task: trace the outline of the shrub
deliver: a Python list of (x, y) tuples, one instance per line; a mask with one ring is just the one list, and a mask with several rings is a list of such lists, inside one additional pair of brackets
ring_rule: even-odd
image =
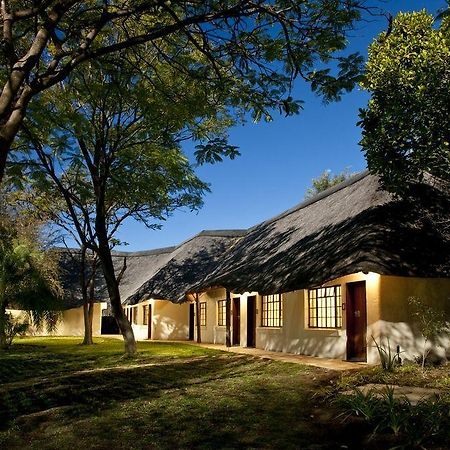
[(28, 331), (29, 327), (29, 323), (25, 321), (21, 321), (17, 318), (14, 318), (12, 314), (6, 314), (5, 332), (6, 338), (6, 344), (9, 348), (11, 346), (14, 339), (17, 335), (24, 335)]
[(384, 390), (378, 391), (371, 389), (364, 393), (359, 389), (355, 388), (352, 394), (338, 396), (338, 403), (343, 410), (344, 421), (353, 416), (363, 418), (373, 429), (372, 439), (377, 435), (384, 433), (393, 434), (400, 443), (407, 448), (423, 447), (425, 443), (439, 444), (448, 442), (450, 438), (450, 398), (443, 396), (437, 399), (428, 399), (420, 401), (417, 405), (412, 405), (406, 396), (395, 397), (394, 387), (385, 386)]
[(410, 297), (408, 301), (413, 310), (413, 315), (415, 318), (420, 331), (424, 339), (424, 343), (421, 358), (422, 371), (424, 369), (427, 357), (431, 350), (428, 346), (429, 342), (434, 340), (441, 334), (445, 333), (449, 328), (449, 323), (443, 311), (437, 310), (426, 304), (418, 297)]
[(392, 372), (397, 367), (401, 365), (401, 360), (399, 352), (392, 352), (390, 346), (390, 342), (388, 337), (387, 340), (387, 347), (382, 342), (378, 343), (372, 335), (372, 338), (376, 346), (379, 356), (382, 369), (386, 371)]

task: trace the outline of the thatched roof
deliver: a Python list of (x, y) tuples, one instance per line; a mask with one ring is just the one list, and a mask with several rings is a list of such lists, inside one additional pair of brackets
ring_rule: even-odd
[(263, 294), (286, 292), (312, 286), (351, 273), (359, 271), (393, 275), (425, 277), (450, 277), (450, 237), (442, 229), (443, 222), (450, 223), (450, 195), (427, 185), (415, 186), (411, 194), (415, 200), (403, 201), (397, 200), (380, 188), (377, 177), (364, 172), (281, 214), (254, 227), (223, 257), (220, 266), (199, 285), (198, 289), (220, 285), (234, 292), (257, 291)]
[[(149, 298), (165, 299), (177, 302), (184, 301), (186, 293), (198, 292), (211, 287), (222, 286), (234, 292), (256, 291), (262, 294), (286, 292), (320, 284), (343, 275), (360, 271), (391, 275), (426, 277), (450, 277), (450, 195), (447, 189), (433, 187), (430, 183), (415, 186), (411, 191), (411, 200), (397, 200), (381, 189), (377, 177), (364, 172), (271, 219), (246, 230), (221, 230), (203, 231), (177, 246), (136, 253), (114, 252), (114, 261), (117, 274), (121, 270), (124, 256), (127, 260), (127, 267), (120, 288), (123, 303), (134, 304)], [(81, 295), (79, 291), (79, 270), (73, 267), (68, 270), (69, 276), (66, 284), (70, 305), (81, 305)], [(98, 280), (97, 300), (104, 300), (108, 297), (101, 275)]]
[[(171, 253), (176, 247), (167, 247), (158, 249), (138, 252), (121, 252), (113, 251), (113, 259), (116, 275), (120, 273), (126, 257), (126, 269), (120, 282), (119, 287), (122, 299), (126, 299), (131, 295), (167, 261)], [(81, 262), (81, 254), (79, 249), (67, 249), (57, 249), (59, 258), (61, 282), (64, 290), (63, 309), (67, 309), (79, 307), (83, 304), (80, 282)], [(95, 302), (108, 301), (108, 295), (102, 271), (99, 263), (96, 275), (95, 284)], [(87, 273), (91, 273), (88, 267)]]
[[(167, 247), (158, 249), (138, 252), (113, 252), (113, 259), (116, 270), (116, 274), (120, 273), (123, 266), (124, 257), (126, 257), (126, 269), (119, 285), (122, 302), (135, 293), (148, 279), (153, 277), (162, 266), (167, 263), (176, 247)], [(105, 298), (107, 297), (107, 293), (105, 289)]]
[(132, 295), (125, 300), (127, 304), (134, 304), (147, 298), (167, 299), (176, 302), (184, 302), (186, 293), (192, 292), (197, 285), (201, 283), (206, 276), (214, 271), (222, 259), (226, 251), (240, 238), (245, 234), (245, 230), (210, 230), (203, 231), (179, 245), (172, 253), (169, 260), (152, 276)]

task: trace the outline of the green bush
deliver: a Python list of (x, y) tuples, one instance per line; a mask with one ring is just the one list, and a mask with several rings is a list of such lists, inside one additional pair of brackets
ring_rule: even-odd
[(24, 335), (28, 331), (29, 327), (29, 323), (25, 321), (22, 321), (17, 318), (14, 318), (12, 314), (6, 314), (5, 332), (6, 338), (6, 344), (9, 348), (11, 346), (15, 337), (19, 335)]
[(435, 399), (428, 399), (420, 401), (417, 405), (412, 405), (406, 396), (395, 397), (393, 387), (386, 386), (383, 391), (370, 390), (363, 392), (356, 387), (351, 395), (342, 395), (338, 397), (338, 402), (343, 411), (344, 421), (352, 417), (361, 417), (372, 427), (373, 433), (371, 438), (384, 434), (393, 434), (400, 445), (414, 448), (428, 444), (438, 445), (447, 443), (450, 439), (450, 396), (445, 396)]
[(392, 372), (397, 367), (401, 365), (400, 353), (392, 352), (390, 346), (390, 342), (388, 337), (387, 340), (387, 345), (384, 345), (381, 341), (381, 339), (379, 344), (372, 335), (372, 338), (376, 346), (379, 356), (382, 369), (386, 371)]

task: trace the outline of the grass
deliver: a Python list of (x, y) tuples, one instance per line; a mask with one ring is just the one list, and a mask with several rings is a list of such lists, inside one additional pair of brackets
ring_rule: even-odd
[(34, 338), (18, 340), (9, 352), (0, 353), (0, 448), (20, 449), (137, 448), (307, 448), (313, 444), (318, 448), (334, 448), (335, 435), (323, 436), (320, 421), (314, 417), (328, 416), (329, 412), (318, 407), (320, 402), (314, 396), (317, 386), (326, 384), (337, 377), (337, 373), (301, 365), (283, 363), (207, 349), (185, 344), (140, 342), (138, 357), (129, 359), (122, 356), (122, 342), (112, 339), (96, 339), (93, 347), (83, 347), (76, 338)]
[(141, 342), (136, 358), (123, 358), (122, 341), (103, 338), (95, 340), (95, 346), (80, 346), (80, 338), (34, 338), (18, 340), (9, 352), (0, 353), (0, 449), (75, 449), (276, 448), (327, 449), (346, 448), (382, 449), (376, 440), (368, 440), (370, 429), (363, 424), (337, 419), (341, 413), (338, 406), (323, 395), (327, 386), (338, 386), (345, 380), (360, 374), (341, 374), (323, 369), (222, 352), (179, 343)]

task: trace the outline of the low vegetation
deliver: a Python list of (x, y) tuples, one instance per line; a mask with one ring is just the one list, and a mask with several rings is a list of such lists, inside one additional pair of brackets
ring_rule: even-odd
[(23, 448), (50, 449), (83, 448), (169, 448), (266, 447), (271, 448), (306, 447), (312, 442), (320, 442), (320, 448), (333, 448), (334, 439), (345, 439), (331, 433), (325, 439), (322, 435), (320, 416), (332, 418), (326, 410), (322, 411), (314, 394), (318, 385), (328, 384), (338, 373), (305, 366), (282, 363), (206, 349), (186, 344), (140, 342), (137, 357), (129, 358), (123, 356), (121, 340), (97, 338), (93, 346), (81, 346), (81, 338), (35, 338), (19, 340), (9, 351), (0, 354), (0, 447), (10, 449)]
[(450, 373), (448, 365), (443, 365), (432, 367), (426, 367), (423, 372), (419, 364), (409, 363), (404, 364), (404, 365), (397, 367), (392, 371), (386, 371), (378, 366), (370, 366), (357, 371), (346, 372), (339, 380), (336, 387), (339, 390), (345, 390), (371, 383), (380, 384), (396, 385), (448, 390), (450, 394)]
[(368, 424), (372, 433), (368, 440), (372, 440), (377, 437), (386, 443), (382, 448), (390, 448), (395, 445), (405, 448), (440, 448), (446, 448), (446, 444), (450, 441), (450, 395), (443, 393), (440, 397), (420, 400), (417, 404), (413, 404), (405, 395), (397, 396), (392, 386), (386, 386), (380, 391), (373, 389), (364, 392), (355, 388), (353, 393), (339, 396), (337, 401), (344, 411), (343, 416), (345, 420), (358, 418)]
[[(123, 357), (121, 340), (96, 338), (93, 346), (81, 346), (82, 338), (20, 338), (9, 350), (0, 354), (0, 447), (10, 449), (43, 449), (112, 448), (116, 449), (165, 448), (307, 448), (321, 449), (352, 448), (378, 449), (411, 441), (405, 440), (404, 427), (395, 433), (384, 420), (380, 426), (376, 421), (387, 405), (372, 404), (373, 398), (359, 398), (359, 405), (374, 410), (370, 420), (357, 413), (357, 400), (348, 399), (347, 405), (336, 400), (344, 390), (367, 383), (393, 383), (419, 386), (440, 387), (443, 392), (450, 392), (450, 376), (445, 368), (426, 368), (423, 374), (419, 366), (403, 366), (389, 373), (375, 367), (342, 373), (318, 368), (269, 360), (208, 349), (188, 344), (151, 342), (140, 343), (136, 357)], [(425, 404), (404, 414), (417, 420), (421, 414), (439, 414), (439, 424), (448, 424), (443, 405)], [(404, 403), (395, 401), (393, 417), (410, 408)], [(435, 442), (426, 434), (427, 444)]]

